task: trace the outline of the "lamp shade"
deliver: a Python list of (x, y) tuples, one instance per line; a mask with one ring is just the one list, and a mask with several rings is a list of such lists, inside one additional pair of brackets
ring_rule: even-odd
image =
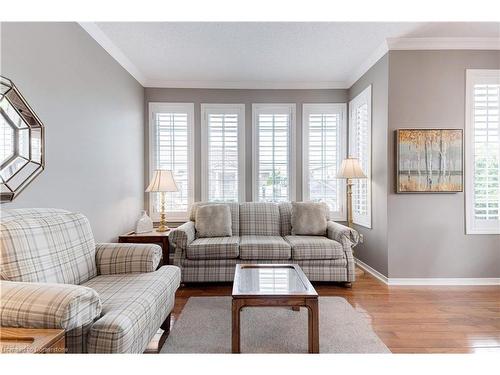
[(350, 179), (356, 179), (367, 178), (363, 171), (358, 161), (358, 159), (349, 157), (342, 162), (337, 178)]
[(153, 177), (149, 185), (146, 190), (146, 192), (178, 192), (178, 187), (175, 181), (172, 171), (168, 170), (155, 170)]

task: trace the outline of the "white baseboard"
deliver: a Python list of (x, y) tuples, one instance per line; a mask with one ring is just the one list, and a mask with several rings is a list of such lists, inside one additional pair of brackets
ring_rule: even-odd
[(388, 278), (384, 275), (379, 272), (363, 262), (356, 258), (355, 257), (355, 262), (360, 268), (369, 273), (376, 278), (381, 281), (385, 284), (388, 284)]
[(400, 285), (403, 286), (430, 286), (434, 285), (449, 286), (463, 286), (467, 285), (471, 286), (492, 285), (500, 285), (500, 278), (389, 278), (358, 259), (355, 259), (356, 263), (359, 267), (387, 285), (394, 286)]

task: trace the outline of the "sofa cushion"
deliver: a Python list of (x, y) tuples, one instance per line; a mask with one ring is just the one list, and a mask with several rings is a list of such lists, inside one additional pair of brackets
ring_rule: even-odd
[[(230, 208), (231, 214), (231, 222), (232, 236), (236, 236), (240, 234), (240, 210), (239, 212), (240, 205), (239, 203), (231, 202), (225, 202), (224, 205), (226, 205)], [(217, 202), (196, 202), (192, 204), (190, 212), (189, 220), (195, 222), (196, 220), (196, 214), (198, 207), (203, 206), (209, 205), (222, 204)]]
[(254, 260), (279, 259), (290, 259), (291, 255), (291, 247), (281, 236), (271, 236), (249, 235), (247, 236), (241, 236), (240, 241), (240, 246), (239, 250), (241, 259)]
[(291, 233), (293, 235), (310, 235), (325, 236), (327, 229), (327, 213), (329, 209), (325, 203), (309, 202), (292, 202), (292, 207), (291, 224), (292, 228)]
[(229, 207), (223, 204), (216, 204), (212, 205), (199, 206), (196, 213), (195, 225), (197, 237), (219, 237), (232, 236), (231, 219), (231, 213)]
[(90, 225), (86, 217), (77, 213), (55, 213), (51, 216), (30, 216), (14, 218), (4, 221), (0, 225), (0, 246), (2, 250), (0, 256), (0, 271), (2, 279), (11, 281), (80, 284), (96, 276), (97, 272), (95, 258), (95, 244)]
[(83, 285), (95, 289), (101, 298), (102, 306), (101, 317), (90, 328), (87, 338), (87, 349), (89, 353), (142, 353), (170, 312), (173, 307), (175, 293), (180, 284), (181, 273), (179, 268), (174, 266), (164, 266), (156, 271), (142, 274), (126, 274), (98, 276)]
[(275, 236), (280, 236), (280, 222), (279, 209), (277, 204), (273, 203), (248, 202), (240, 204), (240, 231), (241, 235), (252, 235)]
[(238, 258), (239, 254), (239, 236), (233, 236), (231, 237), (222, 237), (200, 238), (196, 239), (188, 245), (186, 252), (186, 257), (189, 259), (231, 259)]
[[(291, 223), (292, 209), (292, 203), (290, 202), (280, 202), (279, 205), (280, 220), (281, 236), (284, 236), (291, 235), (292, 227)], [(327, 220), (330, 220), (330, 213), (328, 209), (327, 216)]]
[(292, 255), (293, 259), (302, 260), (331, 259), (338, 259), (344, 257), (344, 251), (342, 245), (336, 241), (328, 239), (327, 237), (315, 236), (290, 235), (285, 237), (286, 241), (292, 246)]

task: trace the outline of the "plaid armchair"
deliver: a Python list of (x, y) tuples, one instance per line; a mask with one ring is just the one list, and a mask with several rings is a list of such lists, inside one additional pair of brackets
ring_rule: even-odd
[(65, 330), (68, 351), (74, 353), (142, 353), (163, 322), (167, 322), (174, 303), (175, 292), (180, 284), (180, 269), (174, 266), (165, 266), (156, 270), (161, 258), (161, 249), (158, 245), (140, 244), (95, 244), (89, 223), (83, 215), (55, 209), (20, 209), (16, 210), (3, 210), (0, 231), (1, 254), (0, 259), (0, 322), (2, 326), (34, 328), (61, 328)]

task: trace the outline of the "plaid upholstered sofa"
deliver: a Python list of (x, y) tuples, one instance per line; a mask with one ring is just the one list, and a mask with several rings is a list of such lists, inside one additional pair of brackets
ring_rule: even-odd
[(327, 236), (296, 236), (291, 234), (291, 217), (292, 205), (288, 202), (278, 204), (250, 202), (244, 203), (227, 203), (231, 211), (232, 237), (198, 238), (195, 227), (196, 210), (198, 206), (211, 203), (198, 202), (193, 205), (190, 215), (190, 221), (183, 224), (170, 233), (169, 238), (175, 249), (174, 264), (181, 268), (182, 282), (215, 282), (232, 281), (236, 264), (241, 263), (296, 263), (301, 267), (310, 280), (317, 281), (353, 282), (355, 278), (352, 248), (358, 242), (358, 233), (350, 228), (328, 220)]
[(157, 267), (161, 258), (161, 249), (158, 245), (140, 244), (95, 244), (90, 225), (86, 217), (80, 214), (56, 209), (20, 209), (16, 210), (2, 210), (0, 233), (1, 254), (0, 259), (0, 320), (2, 327), (61, 328), (66, 331), (66, 342), (68, 353), (143, 353), (160, 326), (168, 330), (170, 313), (173, 308), (175, 293), (180, 283), (180, 269), (174, 266)]

